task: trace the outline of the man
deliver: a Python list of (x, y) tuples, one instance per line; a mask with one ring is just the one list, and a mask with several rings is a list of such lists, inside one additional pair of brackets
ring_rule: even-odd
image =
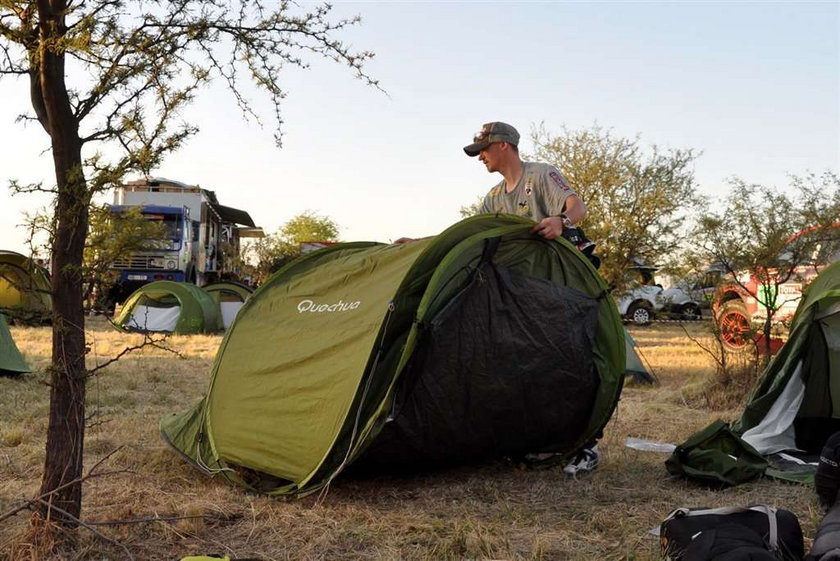
[[(588, 241), (576, 227), (586, 215), (586, 208), (583, 202), (556, 168), (548, 164), (522, 161), (518, 149), (520, 135), (514, 127), (502, 122), (485, 123), (474, 137), (473, 143), (463, 148), (466, 154), (479, 159), (491, 173), (499, 172), (504, 178), (486, 194), (478, 213), (505, 213), (526, 217), (538, 222), (531, 231), (547, 239), (552, 240), (564, 234), (592, 259), (598, 259), (591, 255), (594, 244)], [(566, 475), (575, 476), (593, 471), (598, 465), (597, 441), (592, 441), (577, 454), (564, 468)], [(536, 462), (546, 459), (537, 455), (528, 455)]]
[(533, 219), (537, 224), (532, 231), (550, 240), (562, 235), (563, 230), (574, 226), (584, 218), (586, 211), (585, 205), (558, 170), (549, 164), (521, 161), (518, 146), (520, 135), (513, 126), (500, 122), (492, 122), (484, 125), (474, 138), (474, 142), (464, 148), (466, 155), (479, 158), (490, 173), (499, 172), (504, 179), (489, 191), (484, 200), (479, 213), (502, 213), (513, 214)]

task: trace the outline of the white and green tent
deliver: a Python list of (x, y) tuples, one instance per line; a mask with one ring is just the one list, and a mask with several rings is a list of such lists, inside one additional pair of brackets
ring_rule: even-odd
[(162, 420), (162, 437), (195, 466), (209, 474), (219, 474), (240, 485), (271, 494), (304, 494), (324, 486), (349, 465), (379, 469), (472, 462), (500, 456), (536, 452), (574, 453), (605, 426), (617, 403), (625, 373), (624, 336), (620, 318), (604, 282), (586, 258), (566, 240), (549, 241), (530, 233), (534, 223), (512, 215), (487, 215), (468, 218), (435, 237), (405, 244), (348, 243), (306, 254), (278, 271), (251, 296), (225, 335), (212, 369), (207, 395), (189, 411)]
[(789, 339), (765, 370), (751, 394), (743, 414), (732, 428), (762, 454), (797, 450), (817, 455), (829, 436), (840, 429), (840, 261), (823, 270), (807, 288), (792, 321)]
[(140, 287), (127, 298), (114, 322), (114, 326), (121, 330), (145, 333), (165, 333), (186, 334), (213, 333), (222, 330), (222, 321), (219, 306), (210, 295), (197, 286), (189, 283), (168, 281), (162, 280), (149, 283)]
[(224, 329), (227, 329), (232, 324), (238, 313), (252, 293), (253, 289), (245, 285), (236, 282), (228, 281), (223, 281), (203, 286), (203, 290), (209, 294), (217, 304)]

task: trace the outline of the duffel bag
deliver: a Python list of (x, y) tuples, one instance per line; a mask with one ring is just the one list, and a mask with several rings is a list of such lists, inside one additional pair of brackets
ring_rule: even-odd
[(789, 511), (764, 505), (754, 505), (746, 507), (701, 508), (679, 508), (671, 512), (660, 526), (660, 537), (663, 557), (671, 561), (763, 561), (767, 560), (792, 561), (801, 561), (804, 555), (804, 543), (802, 531), (797, 517)]

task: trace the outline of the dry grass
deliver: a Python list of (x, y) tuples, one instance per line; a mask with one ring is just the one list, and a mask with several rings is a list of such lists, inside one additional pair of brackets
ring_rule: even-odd
[[(315, 497), (287, 501), (256, 496), (199, 474), (165, 446), (158, 436), (158, 421), (166, 414), (183, 411), (204, 393), (219, 336), (172, 337), (168, 342), (182, 354), (180, 358), (157, 349), (147, 349), (108, 368), (90, 383), (89, 411), (95, 414), (87, 436), (85, 458), (88, 467), (120, 447), (108, 461), (108, 468), (133, 471), (88, 482), (85, 487), (83, 518), (88, 522), (188, 516), (192, 518), (96, 528), (124, 545), (136, 559), (176, 559), (196, 553), (226, 553), (234, 557), (281, 560), (635, 559), (658, 560), (658, 540), (647, 533), (676, 506), (731, 505), (765, 502), (794, 511), (799, 517), (807, 536), (813, 534), (820, 516), (813, 490), (767, 479), (733, 489), (714, 491), (667, 475), (662, 454), (641, 452), (623, 446), (627, 436), (677, 443), (718, 416), (730, 421), (739, 414), (738, 406), (718, 411), (702, 406), (715, 367), (676, 324), (660, 324), (631, 331), (661, 385), (627, 387), (601, 444), (602, 466), (595, 474), (578, 482), (565, 479), (560, 470), (520, 471), (501, 461), (480, 466), (396, 477), (338, 478), (322, 501)], [(17, 379), (0, 378), (0, 513), (37, 491), (43, 454), (49, 392), (41, 373)], [(90, 364), (99, 363), (140, 338), (111, 330), (101, 319), (93, 319), (89, 328), (93, 351)], [(127, 552), (82, 530), (73, 550), (54, 555), (54, 559), (126, 559)], [(48, 328), (12, 328), (12, 332), (30, 364), (43, 371), (50, 357)], [(27, 544), (29, 517), (22, 514), (0, 524), (0, 552), (7, 551), (13, 539), (24, 546), (15, 559), (36, 559), (44, 544)], [(705, 337), (702, 324), (689, 326), (694, 336)]]

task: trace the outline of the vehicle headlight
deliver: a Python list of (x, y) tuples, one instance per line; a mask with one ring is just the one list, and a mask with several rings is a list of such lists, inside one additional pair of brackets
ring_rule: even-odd
[(173, 260), (168, 260), (166, 263), (166, 268), (171, 270), (176, 268), (177, 263)]

